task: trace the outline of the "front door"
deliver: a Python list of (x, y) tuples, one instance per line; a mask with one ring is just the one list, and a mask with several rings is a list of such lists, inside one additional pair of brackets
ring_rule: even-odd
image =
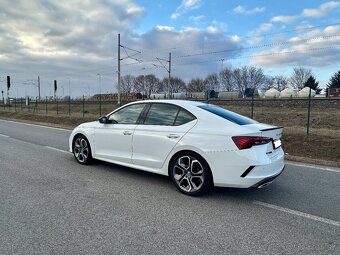
[(114, 122), (109, 124), (98, 124), (95, 130), (95, 149), (94, 154), (95, 158), (106, 160), (113, 162), (122, 163), (131, 163), (132, 151), (132, 141), (133, 133), (137, 125), (138, 119), (146, 104), (132, 104), (134, 105), (129, 105), (118, 110), (109, 115), (108, 114), (108, 119)]

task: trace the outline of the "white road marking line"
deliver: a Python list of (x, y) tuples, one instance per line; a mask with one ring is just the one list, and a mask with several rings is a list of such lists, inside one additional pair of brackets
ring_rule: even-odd
[(8, 135), (0, 134), (1, 138), (2, 137), (10, 138), (9, 137)]
[(10, 120), (6, 120), (0, 119), (0, 121), (7, 122), (9, 122), (19, 124), (31, 126), (35, 126), (40, 127), (51, 129), (66, 131), (71, 131), (71, 129), (58, 128), (54, 127), (45, 126), (43, 125), (33, 124), (21, 122), (12, 121)]
[(317, 216), (309, 214), (294, 210), (282, 207), (276, 205), (270, 204), (254, 200), (256, 201), (253, 201), (254, 204), (262, 206), (276, 210), (282, 211), (288, 213), (302, 217), (316, 221), (322, 222), (327, 224), (335, 226), (340, 227), (340, 222), (338, 221), (333, 220)]
[(46, 148), (57, 151), (64, 153), (70, 154), (70, 152), (56, 148), (48, 146), (43, 146)]
[(340, 173), (340, 169), (338, 170), (337, 171), (335, 167), (333, 168), (323, 166), (319, 166), (306, 164), (301, 163), (289, 162), (286, 161), (285, 163), (286, 165), (290, 165), (309, 168), (320, 170), (333, 172)]

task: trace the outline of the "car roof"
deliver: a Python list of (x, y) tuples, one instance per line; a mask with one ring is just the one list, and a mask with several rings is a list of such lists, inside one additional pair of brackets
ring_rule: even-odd
[(206, 105), (206, 103), (196, 101), (186, 100), (168, 99), (159, 99), (155, 100), (142, 100), (130, 103), (130, 104), (141, 103), (168, 103), (177, 105), (182, 106), (195, 106)]

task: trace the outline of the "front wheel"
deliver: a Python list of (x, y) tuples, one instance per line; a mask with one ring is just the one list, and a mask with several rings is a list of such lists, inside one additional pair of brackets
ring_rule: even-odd
[(172, 180), (178, 190), (187, 195), (196, 196), (204, 193), (208, 191), (212, 184), (212, 176), (210, 168), (206, 161), (199, 155), (191, 152), (187, 152), (178, 155), (173, 159), (171, 164), (169, 173)]
[(91, 150), (90, 144), (84, 135), (77, 135), (74, 140), (73, 145), (73, 153), (78, 163), (85, 165), (90, 163), (92, 159)]

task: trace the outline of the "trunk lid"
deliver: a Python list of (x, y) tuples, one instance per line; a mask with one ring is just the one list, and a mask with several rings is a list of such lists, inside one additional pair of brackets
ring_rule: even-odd
[(272, 138), (273, 142), (272, 141), (272, 146), (269, 146), (268, 151), (274, 150), (278, 148), (282, 145), (281, 140), (281, 139), (283, 132), (283, 127), (274, 126), (266, 124), (258, 123), (254, 124), (245, 125), (248, 127), (259, 132), (261, 132), (261, 136), (263, 137), (267, 137)]

